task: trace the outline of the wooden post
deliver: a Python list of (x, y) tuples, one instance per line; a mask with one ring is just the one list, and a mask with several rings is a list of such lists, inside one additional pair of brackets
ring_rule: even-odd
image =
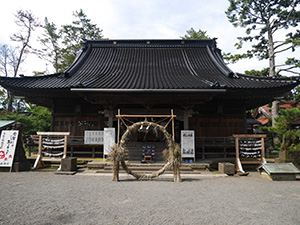
[(64, 138), (64, 154), (63, 158), (66, 158), (67, 156), (67, 144), (68, 140), (67, 142), (68, 135), (65, 135)]
[(174, 118), (173, 109), (171, 109), (172, 123), (172, 132), (173, 140), (175, 143), (175, 133), (174, 122)]
[(266, 163), (265, 156), (265, 148), (264, 141), (264, 137), (261, 137), (261, 158), (263, 163)]
[(108, 121), (108, 127), (112, 128), (113, 126), (113, 107), (111, 106), (109, 106), (108, 113), (109, 116)]
[(237, 137), (235, 137), (235, 144), (236, 154), (236, 158), (239, 158), (239, 138)]
[(44, 164), (42, 160), (42, 135), (39, 135), (39, 145), (38, 154), (36, 160), (34, 164), (33, 169), (36, 169), (44, 167)]
[(236, 154), (236, 167), (237, 171), (244, 173), (246, 172), (243, 170), (239, 156), (239, 137), (235, 137)]
[(39, 144), (38, 155), (41, 155), (42, 153), (42, 135), (39, 135)]
[(92, 158), (95, 158), (95, 147), (92, 147)]
[(118, 131), (117, 136), (118, 134), (117, 139), (117, 144), (119, 147), (120, 135), (120, 116), (119, 118), (120, 114), (120, 109), (118, 109), (118, 118), (117, 116), (118, 120)]
[(186, 109), (185, 108), (183, 114), (183, 118), (184, 122), (183, 120), (184, 124), (184, 130), (188, 130), (189, 129), (189, 125), (188, 110)]

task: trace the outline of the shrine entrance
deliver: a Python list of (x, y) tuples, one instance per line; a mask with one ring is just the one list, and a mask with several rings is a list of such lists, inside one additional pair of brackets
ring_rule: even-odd
[[(152, 124), (156, 124), (161, 126), (167, 131), (172, 134), (171, 137), (174, 143), (175, 139), (175, 135), (174, 120), (175, 116), (172, 109), (170, 115), (121, 115), (119, 110), (116, 116), (118, 119), (117, 143), (120, 145), (120, 139), (121, 135), (125, 133), (124, 128), (127, 131), (130, 126), (136, 123), (143, 122), (143, 124), (136, 128), (135, 132), (131, 132), (126, 138), (126, 143), (123, 144), (127, 151), (126, 154), (126, 160), (131, 162), (150, 163), (164, 163), (163, 150), (167, 148), (166, 138), (162, 131)], [(145, 120), (140, 121), (142, 117)]]
[[(173, 169), (174, 177), (174, 182), (181, 181), (180, 175), (180, 171), (179, 167), (181, 161), (180, 146), (174, 142), (174, 117), (177, 117), (173, 114), (173, 110), (171, 110), (171, 115), (121, 115), (119, 110), (117, 115), (118, 121), (118, 144), (112, 147), (110, 157), (113, 161), (113, 176), (112, 181), (119, 181), (119, 167), (120, 163), (124, 170), (129, 174), (133, 176), (138, 180), (151, 179), (163, 174), (166, 169), (171, 168)], [(125, 158), (129, 151), (126, 145), (130, 139), (130, 136), (138, 132), (142, 132), (146, 131), (152, 129), (152, 131), (157, 137), (161, 134), (165, 138), (166, 148), (162, 151), (165, 164), (160, 170), (151, 174), (142, 174), (136, 173), (130, 170), (127, 166), (125, 162)], [(155, 148), (151, 147), (147, 147), (141, 151), (141, 162), (153, 162), (155, 159)], [(165, 126), (162, 126), (156, 123), (151, 122), (147, 121), (147, 118), (157, 118), (162, 117), (169, 118), (169, 120)], [(128, 127), (124, 119), (125, 117), (129, 118), (136, 117), (141, 118), (145, 117), (145, 121), (135, 123)], [(120, 141), (120, 122), (124, 123), (127, 129)], [(172, 125), (172, 136), (167, 132), (166, 127), (171, 123)]]

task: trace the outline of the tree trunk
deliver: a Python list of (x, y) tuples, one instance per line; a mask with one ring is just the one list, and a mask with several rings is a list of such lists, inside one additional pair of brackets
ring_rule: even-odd
[(278, 100), (274, 100), (272, 103), (272, 110), (271, 108), (272, 114), (272, 127), (275, 127), (275, 122), (276, 124), (275, 118), (278, 117), (279, 113), (279, 102)]
[[(274, 42), (272, 33), (272, 29), (270, 27), (268, 23), (268, 37), (269, 55), (269, 76), (272, 77), (276, 75), (275, 66), (275, 61), (274, 46)], [(276, 100), (272, 102), (272, 127), (274, 127), (276, 122), (275, 119), (278, 115), (279, 107), (278, 108), (279, 101)]]
[(7, 109), (7, 113), (12, 112), (13, 107), (12, 106), (13, 101), (14, 97), (10, 92), (9, 90), (8, 93), (8, 102)]

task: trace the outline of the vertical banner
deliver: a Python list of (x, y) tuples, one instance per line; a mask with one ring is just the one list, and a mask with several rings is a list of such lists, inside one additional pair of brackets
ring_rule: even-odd
[(14, 156), (18, 138), (19, 131), (17, 130), (3, 130), (1, 134), (0, 141), (0, 167), (12, 167), (13, 161)]
[(104, 150), (103, 154), (104, 152), (103, 158), (105, 158), (105, 156), (109, 154), (111, 150), (111, 148), (115, 143), (115, 128), (104, 128)]
[(195, 143), (194, 130), (182, 130), (181, 133), (181, 150), (182, 158), (194, 158), (195, 160)]

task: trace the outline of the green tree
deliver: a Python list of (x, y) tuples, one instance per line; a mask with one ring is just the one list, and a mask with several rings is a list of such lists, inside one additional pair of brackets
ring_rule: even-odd
[(276, 119), (276, 123), (274, 127), (272, 127), (268, 128), (269, 132), (276, 134), (280, 139), (281, 140), (281, 144), (280, 151), (290, 151), (299, 150), (300, 148), (300, 144), (299, 140), (300, 136), (300, 131), (298, 127), (294, 124), (300, 119), (300, 107), (295, 107), (297, 108), (285, 109), (280, 109), (279, 114), (279, 115)]
[(189, 28), (191, 29), (187, 30), (185, 35), (180, 37), (182, 39), (186, 39), (184, 40), (191, 39), (210, 39), (210, 38), (207, 34), (206, 35), (207, 31), (203, 31), (199, 29), (198, 31), (195, 31), (194, 28)]
[(49, 109), (44, 107), (39, 106), (32, 104), (26, 104), (26, 109), (21, 113), (15, 113), (11, 112), (7, 113), (1, 112), (0, 115), (0, 120), (15, 120), (22, 123), (24, 126), (24, 130), (23, 134), (25, 135), (29, 135), (36, 134), (37, 131), (48, 131), (50, 130), (51, 120), (51, 113)]
[(40, 43), (44, 46), (43, 51), (45, 52), (45, 56), (44, 58), (52, 63), (56, 73), (60, 72), (59, 71), (59, 64), (61, 59), (60, 52), (61, 50), (59, 44), (60, 37), (58, 33), (56, 25), (52, 22), (49, 22), (47, 16), (44, 21), (44, 27), (43, 25), (44, 31), (43, 38), (39, 38)]
[[(30, 41), (32, 36), (32, 34), (37, 27), (40, 27), (40, 23), (39, 25), (38, 20), (31, 11), (28, 11), (18, 10), (16, 16), (15, 14), (16, 19), (15, 22), (19, 27), (20, 28), (19, 32), (14, 33), (10, 38), (13, 41), (18, 43), (18, 45), (14, 50), (10, 50), (10, 55), (9, 56), (10, 60), (9, 63), (10, 65), (13, 69), (13, 77), (16, 77), (19, 71), (19, 69), (24, 60), (25, 55), (29, 53), (37, 53), (39, 52), (30, 45)], [(12, 111), (12, 108), (14, 96), (9, 92), (8, 93), (8, 104), (7, 111), (10, 112)]]
[(265, 77), (269, 75), (269, 68), (265, 68), (262, 70), (248, 70), (250, 71), (246, 70), (245, 73), (245, 74), (253, 76)]
[(13, 48), (5, 44), (3, 45), (0, 44), (0, 70), (1, 74), (4, 74), (7, 78), (11, 72), (10, 73), (11, 58), (13, 54)]
[(72, 15), (76, 18), (71, 24), (62, 26), (62, 28), (59, 32), (60, 37), (61, 35), (63, 47), (61, 49), (61, 57), (62, 59), (59, 66), (60, 71), (65, 70), (72, 64), (75, 59), (77, 53), (81, 47), (85, 40), (98, 40), (103, 38), (102, 31), (96, 24), (91, 23), (91, 20), (87, 18), (87, 16), (81, 8), (79, 11), (75, 11)]
[(85, 13), (81, 9), (72, 13), (75, 18), (75, 20), (70, 24), (63, 25), (61, 29), (57, 29), (56, 25), (52, 22), (45, 18), (43, 29), (44, 27), (44, 32), (43, 37), (39, 39), (40, 43), (44, 46), (45, 58), (50, 61), (54, 68), (56, 73), (65, 71), (74, 61), (78, 52), (82, 46), (85, 40), (97, 40), (103, 38), (102, 31), (97, 25), (92, 23)]
[[(284, 64), (278, 65), (275, 60), (276, 56), (284, 52), (289, 51), (293, 52), (300, 43), (300, 31), (294, 29), (298, 24), (300, 20), (300, 12), (298, 8), (300, 1), (298, 0), (229, 0), (230, 5), (226, 12), (226, 14), (230, 22), (236, 27), (246, 28), (246, 36), (238, 38), (239, 42), (235, 45), (238, 49), (242, 47), (245, 42), (252, 42), (252, 48), (243, 54), (238, 54), (231, 57), (233, 62), (243, 58), (251, 58), (255, 56), (260, 60), (265, 59), (269, 59), (269, 76), (272, 77), (277, 75), (282, 72), (298, 73), (294, 69), (300, 67), (300, 61), (293, 57), (287, 59)], [(278, 102), (274, 101), (272, 106), (273, 126), (276, 124), (274, 118), (278, 116)], [(280, 39), (282, 34), (285, 34), (284, 38)]]
[(7, 91), (4, 89), (1, 90), (0, 88), (0, 111), (2, 111), (6, 109), (7, 105), (7, 99), (8, 101), (7, 96)]

